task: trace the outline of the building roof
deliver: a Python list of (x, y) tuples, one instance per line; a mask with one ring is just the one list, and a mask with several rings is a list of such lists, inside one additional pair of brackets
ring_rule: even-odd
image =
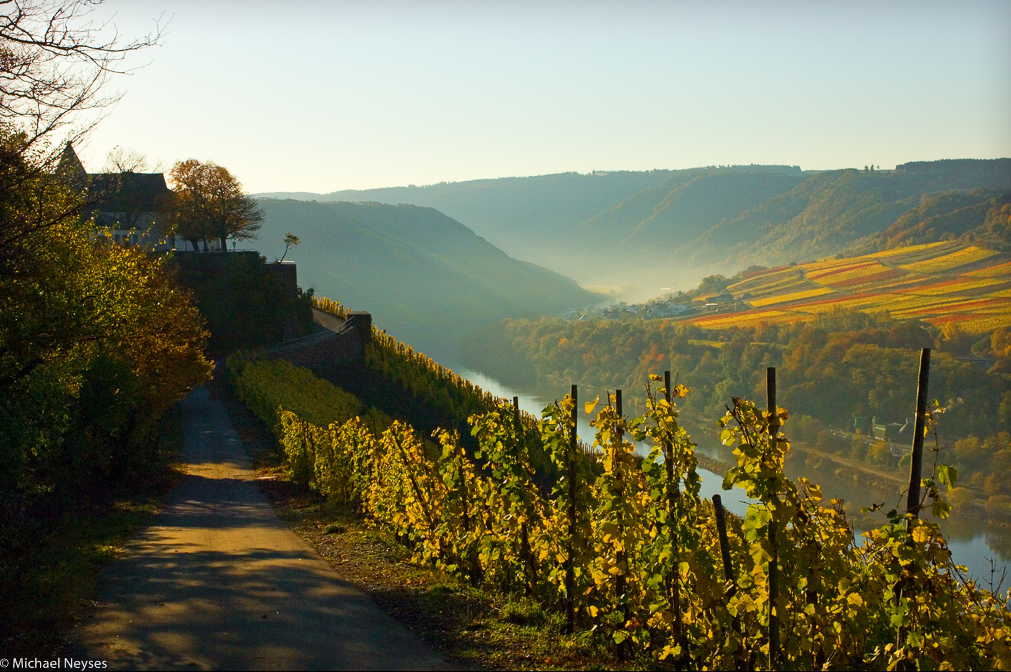
[(168, 189), (162, 173), (141, 173), (125, 172), (123, 173), (102, 173), (89, 176), (89, 193), (90, 199), (98, 202), (97, 210), (105, 212), (156, 212), (165, 210), (167, 206), (166, 199), (170, 198), (172, 192)]
[(58, 165), (58, 173), (72, 183), (89, 190), (89, 202), (96, 204), (88, 209), (89, 213), (100, 212), (118, 213), (163, 212), (172, 193), (168, 188), (163, 173), (139, 173), (133, 172), (88, 174), (70, 142), (65, 147)]
[(87, 173), (82, 163), (73, 148), (72, 143), (68, 141), (65, 146), (58, 165), (58, 173), (70, 181), (83, 187), (87, 181)]

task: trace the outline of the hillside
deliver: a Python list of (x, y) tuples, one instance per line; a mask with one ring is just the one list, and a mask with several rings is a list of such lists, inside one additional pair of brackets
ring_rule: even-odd
[(976, 242), (1003, 251), (1011, 251), (1011, 229), (1008, 225), (1008, 205), (1011, 201), (1011, 190), (975, 189), (971, 191), (949, 191), (936, 196), (924, 195), (919, 205), (906, 212), (884, 231), (855, 242), (850, 251), (863, 252), (922, 244), (959, 238), (968, 242)]
[(700, 265), (713, 264), (721, 268), (742, 267), (752, 264), (772, 265), (833, 254), (846, 249), (861, 239), (885, 231), (910, 210), (918, 207), (925, 196), (954, 190), (965, 191), (982, 188), (1011, 189), (1011, 158), (991, 161), (942, 161), (900, 165), (893, 171), (861, 171), (855, 170), (827, 171), (813, 175), (789, 191), (771, 198), (733, 219), (727, 219), (704, 234), (679, 256)]
[(1011, 256), (958, 241), (949, 241), (900, 247), (857, 257), (835, 258), (754, 272), (726, 288), (735, 301), (715, 312), (691, 318), (692, 323), (707, 330), (805, 321), (843, 311), (887, 313), (894, 319), (917, 319), (939, 326), (955, 322), (962, 333), (983, 335), (998, 328), (1011, 326)]
[[(257, 194), (266, 198), (291, 198), (300, 200), (402, 203), (433, 207), (461, 222), (510, 255), (562, 272), (585, 285), (638, 286), (641, 292), (655, 291), (659, 285), (690, 281), (698, 276), (692, 271), (673, 275), (670, 268), (662, 268), (665, 258), (640, 232), (635, 253), (622, 243), (641, 223), (645, 229), (671, 228), (662, 236), (683, 241), (682, 226), (690, 228), (692, 238), (727, 216), (751, 204), (753, 173), (802, 176), (800, 169), (783, 166), (742, 166), (738, 167), (675, 170), (593, 172), (589, 174), (568, 173), (530, 177), (477, 180), (417, 187), (398, 187), (357, 191), (350, 190), (321, 194), (282, 192)], [(737, 210), (727, 208), (724, 202), (738, 203), (740, 192), (749, 195)], [(780, 192), (795, 185), (795, 176), (780, 186)], [(779, 192), (766, 189), (763, 198)], [(724, 178), (706, 182), (713, 174)], [(682, 215), (690, 220), (681, 224)]]
[(579, 226), (585, 236), (599, 236), (598, 240), (621, 246), (625, 256), (631, 259), (648, 258), (658, 250), (680, 250), (725, 219), (734, 217), (766, 200), (791, 189), (805, 180), (805, 175), (797, 168), (755, 167), (748, 170), (718, 170), (702, 172), (687, 181), (673, 178), (652, 189), (643, 190), (610, 209), (595, 216)]
[(266, 220), (257, 243), (267, 256), (279, 255), (284, 234), (291, 230), (304, 242), (288, 254), (298, 263), (300, 286), (316, 288), (317, 293), (338, 296), (350, 307), (370, 310), (378, 327), (390, 330), (405, 341), (450, 362), (455, 360), (455, 343), (461, 332), (506, 316), (535, 316), (553, 314), (598, 301), (598, 297), (580, 288), (573, 280), (538, 266), (511, 258), (463, 225), (433, 209), (407, 205), (323, 203), (262, 199)]
[(423, 186), (338, 191), (326, 194), (292, 193), (263, 193), (259, 197), (288, 198), (326, 202), (341, 201), (410, 204), (434, 208), (461, 222), (513, 257), (527, 260), (571, 276), (584, 283), (588, 282), (584, 257), (572, 253), (572, 234), (580, 223), (641, 191), (671, 180), (687, 181), (695, 174), (690, 171), (659, 171), (637, 172), (620, 171), (585, 175), (570, 173), (538, 176), (479, 180)]
[[(740, 166), (669, 171), (563, 174), (326, 194), (273, 194), (301, 199), (367, 201), (416, 204), (436, 208), (468, 226), (507, 253), (573, 277), (584, 286), (621, 288), (623, 300), (654, 296), (662, 286), (686, 287), (711, 272), (727, 274), (752, 264), (773, 265), (836, 254), (878, 251), (902, 231), (880, 236), (928, 200), (955, 192), (957, 201), (972, 191), (990, 198), (1011, 188), (1011, 159), (990, 160), (952, 160), (908, 163), (887, 171), (855, 170), (804, 171), (790, 166)], [(986, 213), (971, 226), (931, 227), (940, 232), (931, 242), (950, 230), (955, 238), (982, 224)]]

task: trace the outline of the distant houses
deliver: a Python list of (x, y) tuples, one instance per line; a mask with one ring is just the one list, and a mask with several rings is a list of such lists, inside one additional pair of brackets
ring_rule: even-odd
[(729, 292), (725, 292), (710, 298), (705, 302), (705, 308), (718, 310), (722, 307), (728, 306), (734, 301), (734, 297)]
[(587, 321), (595, 317), (610, 319), (620, 319), (635, 318), (656, 319), (680, 317), (692, 313), (693, 309), (691, 305), (674, 301), (673, 299), (669, 298), (665, 300), (654, 300), (646, 303), (629, 305), (623, 304), (613, 305), (607, 308), (598, 308), (580, 312), (572, 312), (565, 315), (565, 319), (580, 321)]
[(914, 418), (907, 417), (904, 423), (878, 423), (876, 416), (869, 419), (865, 416), (855, 416), (853, 422), (854, 433), (866, 437), (868, 442), (875, 441), (882, 441), (890, 445), (892, 456), (901, 457), (907, 450), (904, 444), (913, 434)]
[(689, 311), (691, 308), (688, 304), (669, 302), (659, 302), (649, 307), (647, 311), (647, 317), (653, 319), (675, 317), (679, 316)]

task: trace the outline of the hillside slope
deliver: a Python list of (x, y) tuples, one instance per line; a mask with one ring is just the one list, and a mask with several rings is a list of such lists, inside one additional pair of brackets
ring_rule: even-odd
[(924, 244), (957, 238), (1003, 251), (1011, 251), (1011, 228), (1008, 224), (1008, 205), (1011, 201), (1011, 190), (975, 189), (971, 191), (949, 191), (936, 196), (923, 196), (919, 204), (902, 215), (886, 230), (857, 241), (848, 252), (861, 253), (904, 246)]
[[(571, 276), (584, 285), (622, 287), (628, 301), (655, 295), (662, 286), (690, 286), (702, 275), (730, 272), (752, 264), (770, 265), (816, 258), (848, 250), (859, 242), (863, 251), (882, 249), (886, 242), (877, 238), (925, 200), (953, 191), (963, 195), (979, 189), (1011, 190), (1011, 159), (991, 160), (952, 160), (907, 163), (888, 171), (846, 169), (816, 172), (788, 166), (739, 166), (668, 171), (563, 174), (360, 191), (335, 192), (327, 195), (292, 194), (299, 199), (374, 201), (417, 204), (436, 208), (470, 227), (507, 253)], [(978, 223), (979, 217), (961, 213), (959, 221)], [(932, 229), (947, 232), (959, 228), (952, 224)]]
[[(707, 330), (809, 321), (843, 312), (887, 313), (892, 319), (924, 321), (938, 327), (956, 323), (961, 333), (980, 335), (1011, 326), (1011, 256), (960, 241), (944, 241), (898, 247), (857, 257), (834, 257), (796, 265), (743, 273), (740, 280), (728, 286), (725, 292), (733, 298), (720, 305), (704, 309), (714, 311), (687, 318), (692, 323)], [(695, 299), (698, 306), (706, 303), (705, 296)]]
[(461, 222), (511, 256), (551, 268), (586, 283), (585, 260), (572, 252), (572, 233), (580, 223), (609, 208), (638, 192), (670, 180), (686, 181), (695, 175), (689, 171), (665, 171), (628, 172), (626, 171), (588, 174), (566, 173), (539, 176), (476, 180), (416, 187), (397, 187), (366, 190), (345, 190), (325, 194), (287, 193), (264, 193), (257, 196), (327, 202), (342, 201), (410, 204), (434, 208)]
[[(679, 276), (665, 262), (672, 250), (649, 239), (658, 228), (662, 237), (684, 243), (727, 216), (733, 216), (754, 203), (754, 173), (763, 174), (762, 180), (777, 179), (769, 176), (792, 175), (778, 188), (759, 190), (764, 198), (792, 188), (802, 174), (799, 168), (784, 166), (736, 166), (674, 170), (596, 172), (588, 174), (568, 173), (530, 177), (470, 181), (426, 186), (340, 191), (323, 195), (303, 193), (265, 193), (258, 196), (305, 200), (404, 203), (435, 208), (461, 222), (510, 255), (571, 276), (584, 285), (635, 286), (648, 293), (661, 285), (696, 278), (696, 272), (686, 270)], [(622, 243), (637, 228), (644, 228), (630, 246)]]
[(456, 340), (464, 331), (505, 316), (534, 316), (557, 313), (595, 302), (599, 297), (580, 288), (573, 280), (533, 264), (511, 258), (466, 227), (434, 209), (407, 205), (328, 203), (262, 199), (261, 204), (267, 216), (257, 245), (271, 258), (283, 251), (282, 238), (290, 230), (304, 241), (288, 255), (298, 263), (300, 286), (314, 287), (319, 294), (335, 297), (350, 307), (371, 311), (377, 326), (387, 329), (404, 341), (447, 360), (454, 360)]
[(770, 265), (815, 258), (845, 250), (858, 240), (886, 230), (911, 209), (918, 207), (924, 196), (954, 190), (967, 191), (980, 188), (1011, 189), (1011, 159), (921, 162), (901, 165), (893, 171), (861, 171), (850, 169), (817, 173), (787, 192), (773, 197), (735, 218), (722, 221), (694, 242), (691, 250), (675, 252), (675, 258), (683, 260), (686, 256), (697, 265), (712, 264), (727, 269), (755, 264)]
[(686, 181), (671, 179), (652, 189), (643, 190), (610, 209), (583, 223), (580, 227), (586, 234), (600, 236), (611, 244), (620, 245), (631, 261), (654, 254), (658, 250), (672, 251), (689, 247), (691, 242), (725, 219), (734, 217), (768, 199), (788, 191), (804, 181), (806, 176), (798, 169), (775, 167), (748, 167), (737, 170), (724, 169), (703, 172)]

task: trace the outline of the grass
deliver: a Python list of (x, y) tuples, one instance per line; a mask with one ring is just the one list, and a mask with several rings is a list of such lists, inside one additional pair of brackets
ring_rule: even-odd
[(861, 275), (873, 274), (884, 268), (881, 263), (875, 260), (865, 260), (854, 263), (844, 264), (839, 264), (825, 268), (809, 268), (806, 275), (808, 279), (818, 281), (833, 282), (851, 277), (855, 277)]
[(717, 348), (721, 348), (726, 345), (726, 342), (714, 340), (709, 340), (689, 339), (688, 342), (694, 345), (700, 345)]
[(1005, 263), (974, 271), (970, 271), (964, 275), (974, 277), (1003, 277), (1011, 275), (1011, 262), (1007, 262)]
[(0, 651), (7, 657), (54, 658), (67, 650), (69, 631), (97, 604), (99, 576), (104, 568), (118, 556), (123, 546), (161, 506), (167, 493), (178, 481), (180, 473), (175, 467), (183, 442), (181, 416), (176, 408), (165, 418), (161, 440), (161, 463), (153, 466), (148, 477), (134, 480), (132, 489), (115, 493), (104, 503), (83, 502), (57, 522), (43, 544), (20, 563), (8, 594), (3, 595), (0, 607)]
[(924, 253), (929, 251), (944, 250), (952, 249), (953, 244), (949, 242), (935, 242), (926, 244), (905, 247), (895, 248), (866, 255), (866, 257), (879, 259), (906, 256), (910, 256), (917, 253)]
[(808, 289), (787, 294), (781, 294), (750, 301), (752, 306), (758, 307), (789, 302), (821, 296), (832, 293), (835, 291), (827, 287), (818, 287), (820, 288)]

